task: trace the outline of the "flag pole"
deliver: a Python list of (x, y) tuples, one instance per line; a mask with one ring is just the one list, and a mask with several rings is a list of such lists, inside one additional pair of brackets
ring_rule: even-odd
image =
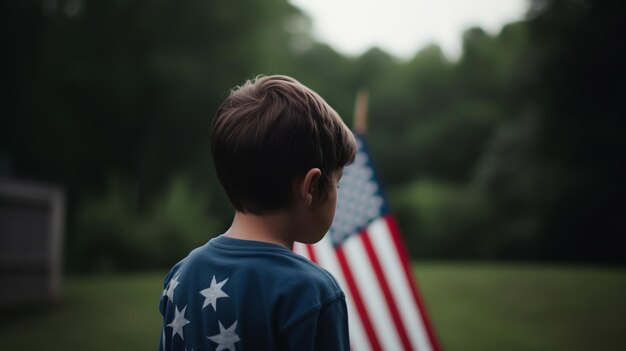
[(365, 135), (367, 123), (368, 102), (369, 94), (366, 89), (360, 89), (357, 94), (355, 103), (354, 112), (353, 128), (356, 133)]

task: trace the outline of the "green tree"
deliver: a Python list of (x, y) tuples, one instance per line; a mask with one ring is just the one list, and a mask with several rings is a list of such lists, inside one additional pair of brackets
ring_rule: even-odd
[(621, 83), (624, 77), (625, 47), (621, 41), (607, 40), (623, 28), (624, 4), (619, 2), (554, 0), (533, 2), (528, 25), (533, 46), (528, 67), (528, 78), (519, 82), (520, 100), (527, 108), (499, 130), (484, 158), (481, 168), (482, 180), (497, 210), (498, 228), (493, 234), (501, 237), (504, 248), (499, 254), (506, 257), (519, 248), (518, 243), (535, 243), (517, 254), (526, 257), (567, 260), (590, 260), (604, 262), (625, 262), (621, 251), (624, 222), (621, 218), (625, 208), (620, 194), (624, 193), (623, 170), (625, 142), (623, 111), (626, 92)]

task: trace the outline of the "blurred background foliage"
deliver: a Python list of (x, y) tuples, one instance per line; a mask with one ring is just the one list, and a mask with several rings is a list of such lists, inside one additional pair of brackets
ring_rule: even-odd
[(526, 20), (507, 25), (495, 36), (475, 27), (463, 33), (463, 53), (457, 61), (449, 60), (435, 43), (422, 49), (410, 60), (400, 60), (375, 47), (357, 57), (347, 57), (311, 37), (311, 19), (285, 0), (165, 1), (9, 0), (3, 3), (3, 23), (6, 40), (2, 127), (0, 131), (0, 175), (57, 183), (65, 187), (67, 198), (66, 262), (71, 272), (165, 268), (227, 227), (233, 212), (213, 173), (209, 149), (209, 131), (214, 110), (234, 86), (259, 74), (290, 74), (325, 97), (350, 125), (355, 93), (363, 87), (371, 92), (368, 141), (413, 258), (438, 258), (544, 260), (624, 264), (624, 179), (625, 43), (617, 34), (623, 32), (625, 5), (620, 1), (531, 0)]

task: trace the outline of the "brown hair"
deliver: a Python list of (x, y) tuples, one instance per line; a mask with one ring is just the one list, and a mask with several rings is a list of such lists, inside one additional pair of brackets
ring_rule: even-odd
[(322, 171), (319, 190), (322, 197), (327, 195), (332, 172), (352, 162), (356, 152), (356, 143), (353, 135), (338, 115), (319, 95), (291, 77), (278, 76), (261, 76), (248, 81), (232, 90), (229, 97), (218, 107), (213, 124), (211, 140), (214, 165), (219, 179), (236, 210), (259, 214), (290, 206), (292, 182), (295, 177), (305, 174), (310, 169), (316, 167)]

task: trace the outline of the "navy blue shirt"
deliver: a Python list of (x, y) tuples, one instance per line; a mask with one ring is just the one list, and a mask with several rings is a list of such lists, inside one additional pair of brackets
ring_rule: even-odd
[(160, 310), (163, 317), (160, 350), (307, 350), (349, 350), (347, 311), (344, 294), (330, 273), (306, 259), (277, 244), (235, 239), (221, 235), (196, 249), (173, 267), (166, 277), (160, 304)]

